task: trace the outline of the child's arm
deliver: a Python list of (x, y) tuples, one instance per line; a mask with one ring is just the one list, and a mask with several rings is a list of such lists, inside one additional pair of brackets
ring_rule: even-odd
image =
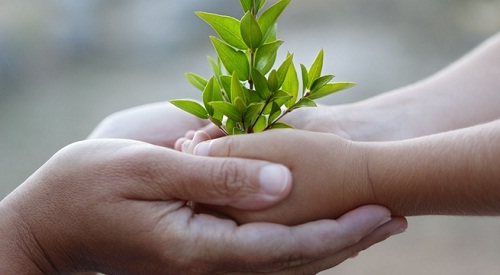
[(211, 141), (208, 149), (205, 142), (196, 147), (197, 143), (203, 139), (196, 138), (189, 147), (198, 155), (208, 155), (214, 157), (238, 157), (259, 159), (282, 163), (288, 166), (293, 174), (293, 188), (289, 197), (273, 208), (263, 211), (243, 212), (228, 208), (215, 208), (237, 219), (241, 222), (256, 221), (271, 221), (292, 224), (324, 218), (334, 218), (358, 206), (366, 204), (380, 204), (386, 206), (396, 215), (419, 215), (436, 214), (459, 215), (500, 215), (500, 120), (498, 120), (490, 123), (455, 131), (404, 141), (376, 143), (352, 142), (332, 135), (294, 130), (276, 130), (254, 135), (228, 137)]
[(299, 129), (334, 133), (352, 140), (361, 141), (383, 141), (407, 139), (457, 129), (491, 121), (500, 118), (500, 32), (459, 60), (428, 78), (413, 84), (355, 103), (343, 105), (299, 109), (285, 116), (283, 120)]

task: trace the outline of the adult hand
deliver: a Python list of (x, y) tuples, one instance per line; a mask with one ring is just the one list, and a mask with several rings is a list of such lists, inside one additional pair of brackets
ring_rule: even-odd
[(200, 119), (178, 108), (167, 102), (159, 102), (139, 106), (114, 113), (103, 120), (90, 135), (88, 139), (105, 138), (122, 138), (136, 140), (170, 148), (173, 148), (175, 141), (186, 134), (186, 132), (193, 130), (197, 130), (208, 124), (208, 121)]
[(148, 274), (212, 274), (234, 272), (255, 272), (314, 273), (337, 264), (367, 247), (403, 230), (406, 223), (397, 219), (390, 221), (390, 214), (387, 209), (375, 206), (362, 207), (347, 214), (336, 220), (324, 220), (293, 227), (264, 223), (256, 223), (239, 226), (232, 220), (201, 214), (195, 214), (185, 202), (192, 200), (205, 203), (254, 210), (269, 206), (286, 196), (290, 189), (289, 172), (282, 167), (262, 161), (220, 158), (209, 159), (176, 152), (165, 148), (128, 140), (91, 140), (70, 145), (56, 154), (24, 183), (0, 203), (0, 274), (47, 274), (92, 271), (107, 273)]

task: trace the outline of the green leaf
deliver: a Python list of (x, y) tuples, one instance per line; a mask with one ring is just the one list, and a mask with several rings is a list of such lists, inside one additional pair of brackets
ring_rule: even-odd
[(297, 74), (295, 67), (292, 63), (288, 70), (288, 72), (286, 75), (285, 81), (283, 82), (282, 89), (289, 94), (292, 98), (284, 104), (288, 108), (290, 108), (297, 100), (299, 89), (299, 82)]
[(179, 108), (198, 117), (203, 119), (207, 119), (209, 117), (207, 112), (203, 106), (196, 102), (191, 100), (184, 100), (180, 99), (178, 100), (170, 100), (170, 103)]
[(261, 99), (265, 100), (269, 97), (271, 93), (269, 89), (267, 80), (265, 76), (257, 69), (256, 68), (252, 68), (252, 79), (255, 86), (255, 89)]
[(222, 75), (222, 73), (220, 65), (220, 59), (217, 60), (217, 61), (210, 56), (207, 56), (208, 61), (210, 65), (215, 76), (218, 78)]
[(196, 12), (196, 14), (214, 29), (217, 34), (227, 43), (233, 47), (244, 50), (246, 49), (246, 45), (244, 42), (240, 32), (240, 21), (232, 17), (210, 13), (204, 12)]
[(356, 85), (355, 83), (351, 82), (339, 82), (335, 83), (327, 84), (324, 87), (307, 96), (307, 98), (312, 99), (318, 99), (329, 95), (337, 92), (343, 90), (350, 88)]
[(264, 35), (265, 40), (268, 36), (272, 28), (277, 21), (278, 18), (289, 4), (292, 0), (280, 0), (269, 8), (269, 9), (263, 12), (263, 13), (258, 20), (258, 22)]
[(208, 104), (213, 101), (214, 95), (214, 89), (213, 85), (214, 81), (214, 77), (212, 77), (208, 82), (203, 92), (203, 102), (206, 110), (209, 116), (213, 116), (214, 115), (214, 111), (213, 107), (212, 107)]
[(247, 108), (246, 105), (240, 97), (238, 97), (235, 99), (234, 106), (236, 107), (240, 114), (244, 114), (245, 113)]
[(265, 104), (262, 102), (258, 102), (260, 103), (253, 103), (249, 105), (245, 113), (244, 117), (244, 121), (245, 125), (251, 125), (255, 122), (262, 110)]
[(238, 109), (230, 103), (221, 101), (217, 101), (215, 102), (211, 102), (210, 105), (217, 111), (221, 113), (227, 117), (227, 118), (236, 122), (242, 122), (242, 117)]
[(290, 110), (294, 110), (303, 107), (317, 107), (317, 104), (312, 100), (308, 98), (304, 97), (302, 98), (290, 108)]
[(271, 43), (265, 44), (258, 48), (255, 55), (255, 66), (264, 76), (270, 71), (274, 64), (276, 59), (277, 53), (279, 48), (284, 42), (280, 40)]
[(253, 0), (240, 0), (240, 3), (244, 12), (247, 13), (245, 12), (251, 11), (253, 3)]
[(240, 29), (243, 40), (247, 46), (251, 49), (255, 49), (259, 47), (262, 43), (263, 39), (263, 35), (259, 25), (254, 15), (251, 14), (251, 12), (247, 12), (241, 20)]
[(235, 128), (237, 127), (233, 128), (232, 135), (238, 135), (245, 134), (247, 133), (243, 130), (239, 128)]
[[(253, 4), (253, 0), (240, 0), (241, 5), (243, 10), (245, 13), (249, 11), (251, 11)], [(259, 11), (266, 2), (266, 0), (257, 0), (255, 1), (256, 5), (256, 13)]]
[(333, 75), (324, 75), (326, 76), (322, 76), (316, 79), (311, 86), (311, 93), (313, 93), (318, 90), (322, 88), (331, 81), (334, 77)]
[(309, 83), (308, 71), (304, 64), (300, 64), (302, 77), (302, 82), (303, 86), (302, 93), (304, 94), (308, 87)]
[(253, 132), (256, 133), (258, 133), (264, 131), (267, 127), (268, 126), (267, 122), (267, 118), (264, 116), (259, 116), (259, 117), (256, 122), (253, 128)]
[(246, 105), (246, 97), (244, 91), (244, 89), (235, 72), (234, 72), (231, 79), (231, 101), (234, 105), (235, 104), (235, 100), (238, 98)]
[(309, 80), (308, 87), (310, 91), (311, 89), (311, 87), (315, 80), (319, 78), (321, 76), (322, 68), (323, 68), (324, 52), (322, 48), (319, 53), (311, 67), (309, 71), (308, 80)]
[(228, 134), (232, 135), (234, 131), (233, 131), (236, 126), (237, 128), (236, 122), (232, 121), (234, 120), (228, 119), (227, 119), (225, 127)]
[(221, 119), (220, 121), (219, 119), (212, 117), (210, 117), (209, 120), (218, 127), (221, 127), (222, 125)]
[(270, 129), (293, 129), (294, 127), (285, 123), (281, 122), (276, 122), (272, 124), (269, 128)]
[(219, 39), (215, 37), (210, 37), (213, 45), (218, 55), (227, 71), (231, 73), (236, 72), (240, 80), (244, 81), (248, 80), (249, 74), (249, 62), (247, 56), (244, 52), (236, 50), (231, 47)]
[(225, 92), (227, 97), (227, 101), (232, 102), (231, 99), (231, 89), (232, 77), (228, 75), (221, 75), (219, 79), (223, 89), (224, 89)]
[(281, 110), (280, 106), (275, 102), (273, 102), (272, 109), (269, 118), (269, 122), (271, 123), (275, 121), (281, 114), (282, 113)]
[(265, 44), (275, 42), (277, 39), (277, 25), (276, 22), (270, 30), (269, 29), (268, 35), (264, 42)]
[(271, 92), (273, 93), (277, 91), (280, 87), (277, 85), (279, 84), (277, 72), (276, 70), (272, 70), (268, 77), (268, 86)]
[(185, 76), (186, 78), (193, 86), (202, 91), (204, 90), (206, 85), (207, 85), (207, 80), (200, 76), (193, 73), (186, 73)]
[(279, 90), (273, 94), (272, 100), (277, 103), (280, 107), (293, 98), (293, 96), (282, 90)]
[(280, 88), (283, 84), (285, 80), (287, 74), (289, 70), (289, 68), (293, 61), (293, 55), (291, 55), (289, 54), (285, 60), (280, 66), (278, 69), (277, 73), (278, 79), (278, 85)]

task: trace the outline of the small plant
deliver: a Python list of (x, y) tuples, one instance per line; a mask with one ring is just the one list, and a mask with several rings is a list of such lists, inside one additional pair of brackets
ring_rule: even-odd
[(191, 100), (170, 100), (172, 104), (200, 118), (210, 120), (228, 135), (260, 132), (268, 129), (292, 127), (279, 121), (285, 114), (302, 107), (316, 107), (314, 100), (354, 86), (353, 82), (341, 82), (331, 83), (334, 75), (322, 75), (324, 53), (322, 49), (309, 69), (301, 63), (300, 67), (302, 83), (300, 96), (299, 78), (293, 60), (293, 54), (288, 53), (286, 58), (277, 69), (273, 69), (277, 56), (278, 50), (284, 41), (278, 40), (276, 34), (278, 18), (292, 0), (279, 0), (264, 11), (266, 0), (240, 0), (244, 14), (241, 20), (232, 17), (204, 12), (195, 12), (198, 16), (211, 26), (220, 37), (210, 37), (218, 58), (207, 57), (214, 74), (209, 80), (192, 73), (187, 73), (186, 78), (195, 87), (202, 91), (203, 105)]

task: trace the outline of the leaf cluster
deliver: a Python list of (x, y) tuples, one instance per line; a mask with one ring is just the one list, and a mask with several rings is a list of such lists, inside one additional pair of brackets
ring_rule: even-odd
[(334, 75), (322, 75), (324, 59), (324, 53), (322, 49), (310, 67), (300, 64), (300, 79), (303, 85), (300, 87), (299, 75), (295, 66), (292, 54), (288, 53), (286, 58), (277, 68), (273, 69), (277, 58), (278, 50), (284, 41), (277, 39), (277, 20), (292, 0), (280, 0), (266, 8), (266, 0), (239, 0), (244, 14), (240, 20), (229, 16), (203, 12), (195, 12), (199, 17), (212, 27), (219, 37), (211, 36), (210, 38), (218, 58), (207, 57), (214, 75), (208, 79), (193, 73), (186, 73), (186, 78), (191, 84), (202, 92), (202, 103), (182, 99), (169, 101), (174, 105), (200, 118), (210, 120), (228, 135), (260, 132), (268, 129), (279, 128), (290, 128), (292, 127), (279, 121), (285, 114), (302, 107), (316, 107), (315, 100), (354, 86), (353, 82), (341, 82), (331, 83)]

